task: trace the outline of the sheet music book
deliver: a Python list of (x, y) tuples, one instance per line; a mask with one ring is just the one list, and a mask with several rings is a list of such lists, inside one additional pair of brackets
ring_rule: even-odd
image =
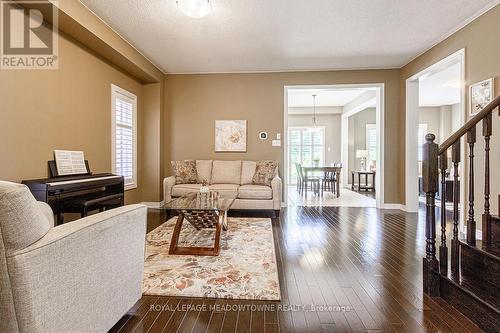
[(57, 168), (58, 175), (62, 176), (65, 175), (70, 175), (85, 174), (88, 172), (85, 163), (84, 155), (83, 151), (54, 150), (55, 159)]

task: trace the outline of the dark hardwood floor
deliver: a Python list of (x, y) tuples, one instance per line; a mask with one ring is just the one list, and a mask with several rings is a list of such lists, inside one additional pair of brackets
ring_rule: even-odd
[[(423, 214), (407, 214), (401, 211), (370, 208), (322, 207), (294, 207), (283, 210), (279, 219), (273, 219), (273, 224), (282, 298), (279, 302), (163, 297), (144, 296), (113, 328), (111, 332), (333, 332), (478, 332), (479, 328), (453, 308), (439, 298), (430, 298), (422, 294), (422, 259), (425, 251)], [(161, 223), (163, 218), (151, 212), (148, 219), (148, 232)]]

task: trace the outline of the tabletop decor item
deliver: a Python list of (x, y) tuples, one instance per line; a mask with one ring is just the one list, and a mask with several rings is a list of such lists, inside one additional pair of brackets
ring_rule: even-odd
[(200, 188), (199, 192), (202, 193), (207, 193), (209, 192), (208, 181), (205, 179), (203, 179), (202, 182), (202, 186)]
[(366, 160), (368, 156), (368, 151), (366, 150), (365, 150), (360, 149), (356, 150), (356, 158), (360, 158), (361, 160), (360, 167), (360, 171), (366, 171)]

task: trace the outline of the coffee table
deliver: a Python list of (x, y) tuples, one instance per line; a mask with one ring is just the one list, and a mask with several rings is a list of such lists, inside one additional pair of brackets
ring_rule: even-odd
[[(233, 192), (211, 192), (206, 193), (192, 192), (175, 199), (160, 207), (161, 210), (173, 210), (178, 212), (178, 218), (175, 225), (169, 249), (169, 254), (184, 255), (196, 255), (217, 256), (220, 252), (220, 239), (222, 229), (227, 230), (227, 213), (237, 197), (237, 193)], [(178, 246), (179, 237), (184, 220), (188, 221), (192, 226), (198, 230), (205, 228), (215, 228), (215, 239), (213, 247), (182, 247)]]

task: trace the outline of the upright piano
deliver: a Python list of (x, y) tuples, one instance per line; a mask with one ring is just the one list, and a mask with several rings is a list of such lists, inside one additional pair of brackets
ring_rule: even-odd
[(58, 176), (54, 161), (49, 161), (50, 178), (26, 180), (21, 182), (26, 185), (37, 200), (45, 202), (50, 205), (54, 213), (57, 217), (56, 224), (60, 224), (64, 222), (64, 213), (79, 213), (82, 217), (86, 216), (91, 211), (97, 210), (101, 211), (121, 206), (124, 204), (124, 177), (109, 173), (91, 174), (87, 161), (85, 161), (88, 173), (84, 174), (67, 176)]

